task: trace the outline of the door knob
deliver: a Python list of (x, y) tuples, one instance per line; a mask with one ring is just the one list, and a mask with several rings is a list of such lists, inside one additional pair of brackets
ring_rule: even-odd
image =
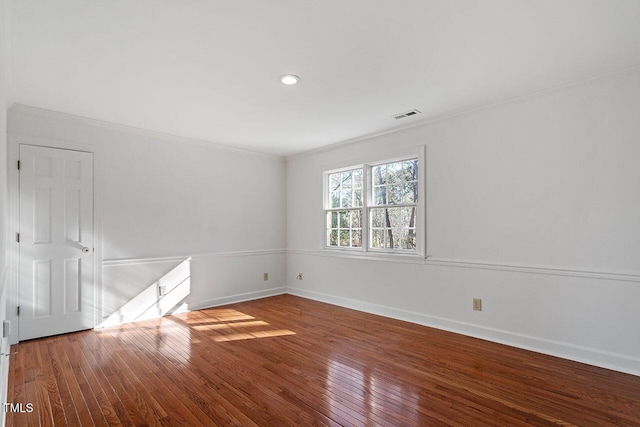
[(82, 252), (86, 253), (90, 252), (90, 248), (88, 247), (83, 247), (82, 250)]

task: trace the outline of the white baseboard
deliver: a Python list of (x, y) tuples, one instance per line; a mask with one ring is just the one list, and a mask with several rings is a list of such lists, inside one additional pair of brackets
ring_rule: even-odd
[(233, 295), (205, 300), (196, 302), (189, 302), (189, 310), (197, 310), (229, 304), (241, 302), (279, 295), (286, 293), (286, 287), (282, 286), (280, 287), (272, 288), (264, 290)]
[(497, 329), (489, 328), (448, 319), (357, 300), (306, 290), (289, 288), (285, 291), (290, 294), (339, 306), (378, 315), (405, 321), (452, 332), (558, 357), (630, 374), (640, 376), (640, 358), (559, 342)]

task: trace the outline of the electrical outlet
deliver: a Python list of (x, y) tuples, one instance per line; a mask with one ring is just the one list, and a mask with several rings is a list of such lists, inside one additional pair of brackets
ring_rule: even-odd
[(299, 273), (296, 278), (298, 280), (303, 280), (303, 274), (301, 273)]
[(473, 298), (473, 310), (476, 311), (482, 311), (482, 299), (478, 298)]
[(269, 280), (269, 276), (268, 273), (263, 273), (263, 279), (264, 281), (268, 281)]
[(160, 285), (158, 287), (158, 293), (160, 297), (164, 296), (166, 293), (166, 286)]

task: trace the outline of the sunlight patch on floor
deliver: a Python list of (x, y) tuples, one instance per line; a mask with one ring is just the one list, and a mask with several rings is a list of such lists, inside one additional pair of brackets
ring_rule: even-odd
[(283, 330), (278, 330), (260, 331), (249, 333), (232, 334), (216, 337), (214, 337), (214, 341), (218, 342), (222, 342), (262, 338), (274, 337), (292, 335), (297, 334), (293, 331), (281, 329)]
[(234, 309), (222, 308), (219, 309), (213, 308), (180, 316), (182, 321), (195, 331), (202, 332), (211, 332), (213, 341), (218, 342), (223, 342), (293, 335), (297, 333), (287, 329), (277, 329), (265, 321), (257, 319), (255, 317)]

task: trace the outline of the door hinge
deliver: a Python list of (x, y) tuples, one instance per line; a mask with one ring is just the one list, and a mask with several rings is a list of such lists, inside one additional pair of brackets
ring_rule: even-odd
[(17, 316), (21, 315), (20, 314), (20, 306), (17, 306)]
[(20, 160), (18, 160), (17, 163), (17, 169), (20, 170), (21, 164)]
[(20, 235), (17, 231), (16, 236), (16, 242), (18, 242), (19, 244), (20, 240)]

